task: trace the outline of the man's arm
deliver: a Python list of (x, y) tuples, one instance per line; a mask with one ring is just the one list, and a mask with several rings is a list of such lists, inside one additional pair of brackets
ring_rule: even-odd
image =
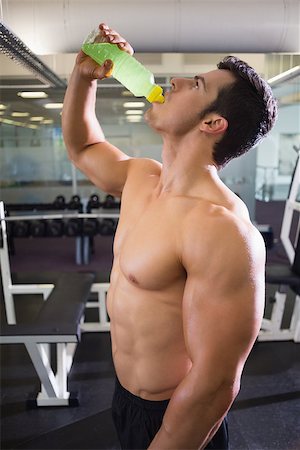
[(149, 447), (155, 449), (203, 449), (215, 434), (239, 391), (240, 379), (244, 364), (259, 331), (264, 307), (264, 274), (265, 254), (264, 245), (260, 235), (247, 225), (238, 226), (232, 221), (214, 224), (207, 219), (207, 231), (196, 239), (196, 222), (193, 230), (188, 230), (183, 253), (183, 263), (187, 272), (187, 278), (183, 301), (183, 319), (186, 347), (192, 363), (192, 369), (179, 385), (172, 396), (164, 417), (162, 426)]
[[(112, 62), (108, 60), (101, 67), (90, 58), (80, 51), (77, 57), (74, 69), (71, 75), (65, 97), (62, 115), (62, 127), (65, 144), (70, 158), (79, 169), (83, 171), (92, 182), (106, 192), (120, 196), (127, 178), (130, 162), (130, 158), (117, 148), (105, 140), (104, 134), (95, 114), (95, 109), (97, 85), (97, 80), (108, 76), (112, 68)], [(116, 32), (102, 23), (99, 28), (103, 40), (118, 44), (121, 49), (131, 54), (133, 53), (131, 46)]]

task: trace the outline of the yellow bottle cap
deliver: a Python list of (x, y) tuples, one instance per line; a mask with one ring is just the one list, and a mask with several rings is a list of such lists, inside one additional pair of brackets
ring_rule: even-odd
[(163, 90), (160, 86), (156, 85), (152, 88), (152, 89), (147, 97), (146, 97), (149, 102), (151, 103), (156, 102), (160, 103), (164, 103), (165, 100), (163, 94)]

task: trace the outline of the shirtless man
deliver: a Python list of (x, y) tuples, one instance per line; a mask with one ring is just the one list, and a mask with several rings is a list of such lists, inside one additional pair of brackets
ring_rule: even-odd
[[(251, 223), (245, 204), (221, 182), (217, 170), (231, 159), (248, 150), (271, 129), (278, 111), (269, 86), (246, 64), (231, 56), (215, 70), (192, 78), (173, 78), (163, 104), (154, 103), (146, 113), (146, 121), (163, 139), (162, 164), (152, 160), (131, 158), (106, 140), (95, 114), (96, 82), (109, 74), (112, 64), (109, 60), (100, 67), (80, 51), (67, 89), (62, 118), (64, 138), (70, 159), (101, 189), (122, 199), (119, 223), (114, 242), (114, 259), (107, 305), (111, 323), (112, 352), (117, 378), (113, 407), (113, 415), (122, 448), (133, 449), (228, 449), (226, 415), (239, 390), (243, 367), (259, 331), (264, 308), (264, 284), (265, 248), (261, 235)], [(132, 53), (132, 48), (117, 32), (102, 24), (99, 28), (103, 38), (118, 45), (122, 50)]]

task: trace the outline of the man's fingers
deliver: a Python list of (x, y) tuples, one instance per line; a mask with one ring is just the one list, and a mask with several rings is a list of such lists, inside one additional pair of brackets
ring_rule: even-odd
[(120, 49), (123, 50), (131, 55), (133, 55), (134, 51), (131, 45), (116, 31), (107, 26), (107, 25), (103, 23), (99, 25), (99, 29), (102, 37), (107, 40), (107, 42), (115, 44), (117, 44)]
[(94, 67), (93, 73), (92, 74), (92, 78), (97, 79), (101, 79), (110, 77), (112, 74), (113, 67), (113, 63), (111, 60), (107, 60), (100, 66), (98, 65)]
[(109, 60), (106, 60), (103, 65), (104, 70), (104, 74), (105, 78), (110, 77), (112, 75), (113, 67), (113, 61)]

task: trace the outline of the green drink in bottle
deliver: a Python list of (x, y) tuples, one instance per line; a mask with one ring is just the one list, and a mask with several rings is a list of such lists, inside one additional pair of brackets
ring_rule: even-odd
[(118, 45), (105, 42), (97, 42), (99, 39), (99, 29), (92, 31), (84, 42), (82, 48), (83, 52), (99, 64), (103, 64), (105, 60), (109, 59), (113, 61), (112, 76), (117, 80), (137, 97), (145, 97), (150, 103), (155, 102), (164, 103), (163, 89), (154, 82), (154, 75), (133, 57), (126, 52), (119, 49)]

